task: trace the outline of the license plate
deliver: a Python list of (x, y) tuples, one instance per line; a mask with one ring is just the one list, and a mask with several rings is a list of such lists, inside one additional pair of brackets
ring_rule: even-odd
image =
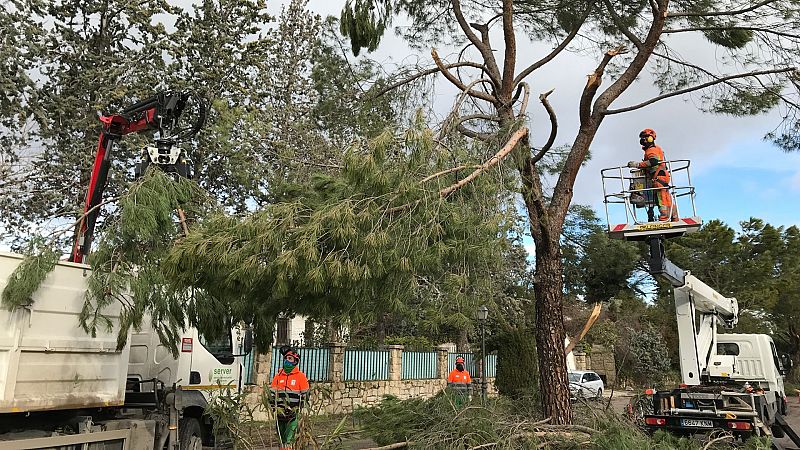
[(714, 423), (710, 420), (686, 419), (681, 419), (681, 426), (687, 427), (704, 428), (712, 428)]

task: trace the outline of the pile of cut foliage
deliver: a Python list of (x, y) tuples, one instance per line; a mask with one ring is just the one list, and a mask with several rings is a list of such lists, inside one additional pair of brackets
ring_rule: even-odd
[(751, 450), (770, 449), (771, 445), (768, 439), (751, 439), (744, 443), (734, 442), (726, 436), (713, 436), (706, 439), (679, 437), (660, 431), (650, 436), (622, 416), (589, 405), (576, 407), (574, 425), (550, 425), (532, 400), (524, 398), (514, 400), (504, 397), (490, 399), (486, 407), (481, 406), (479, 399), (458, 408), (453, 397), (444, 392), (431, 399), (419, 399), (399, 400), (394, 397), (387, 397), (376, 407), (359, 409), (356, 414), (367, 434), (382, 446), (406, 442), (409, 449), (535, 449), (539, 448), (562, 449), (589, 449), (618, 450), (623, 449), (664, 450), (668, 449), (689, 450), (736, 448)]

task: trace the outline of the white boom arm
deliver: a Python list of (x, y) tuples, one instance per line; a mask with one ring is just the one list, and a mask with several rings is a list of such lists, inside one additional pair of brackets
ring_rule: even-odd
[(712, 364), (720, 366), (724, 363), (723, 370), (732, 365), (732, 361), (722, 361), (725, 357), (717, 357), (717, 324), (730, 328), (738, 322), (738, 303), (736, 299), (725, 297), (686, 271), (683, 286), (673, 288), (679, 339), (680, 363), (683, 382), (687, 385), (700, 385), (702, 378), (718, 375), (720, 367), (709, 367)]

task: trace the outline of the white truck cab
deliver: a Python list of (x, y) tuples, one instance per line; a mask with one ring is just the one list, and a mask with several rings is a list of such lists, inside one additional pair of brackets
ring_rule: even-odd
[[(783, 378), (789, 369), (790, 360), (779, 355), (771, 337), (764, 334), (717, 334), (717, 356), (722, 357), (732, 357), (733, 363), (729, 379), (734, 382), (747, 383), (755, 390), (763, 390), (773, 411), (777, 411), (782, 414), (786, 414), (786, 398)], [(713, 359), (711, 365), (715, 364)]]

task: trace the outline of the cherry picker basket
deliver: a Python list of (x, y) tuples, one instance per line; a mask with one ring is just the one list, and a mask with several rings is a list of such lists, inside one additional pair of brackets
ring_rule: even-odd
[[(649, 236), (659, 235), (667, 237), (679, 236), (696, 231), (702, 224), (701, 218), (697, 216), (695, 204), (695, 188), (691, 185), (690, 160), (675, 160), (664, 162), (671, 175), (671, 184), (667, 186), (654, 186), (653, 180), (644, 170), (625, 166), (608, 168), (601, 171), (603, 186), (604, 203), (609, 236), (613, 238), (632, 240), (645, 240)], [(668, 211), (667, 217), (673, 217), (678, 219), (667, 221), (659, 221), (657, 199), (659, 191), (667, 189), (672, 197), (672, 209)], [(689, 214), (681, 216), (682, 211)]]

